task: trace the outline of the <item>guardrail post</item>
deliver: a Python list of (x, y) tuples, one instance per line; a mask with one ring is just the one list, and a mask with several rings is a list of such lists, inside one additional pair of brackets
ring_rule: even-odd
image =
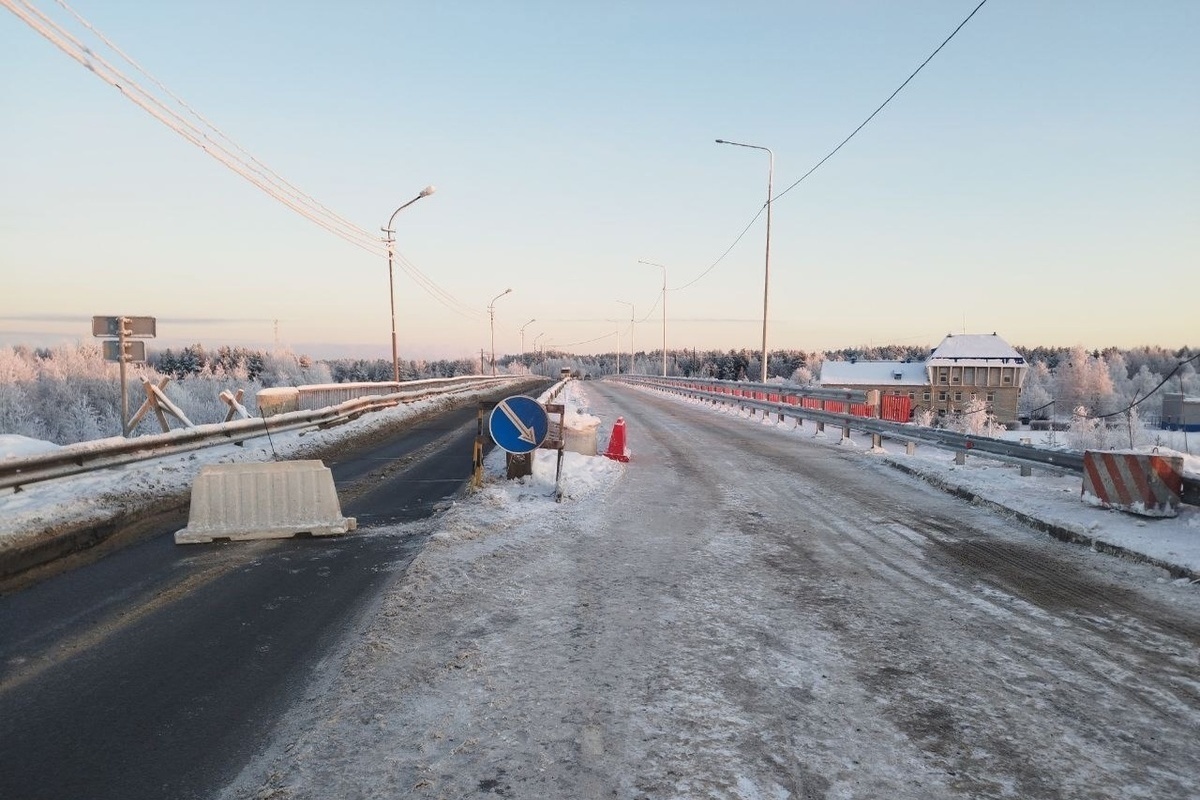
[(916, 447), (916, 443), (909, 440), (906, 444), (906, 454), (911, 456), (915, 454)]
[(842, 427), (842, 433), (841, 437), (843, 442), (848, 441), (850, 438), (851, 432), (849, 424), (844, 424)]
[(954, 463), (957, 465), (965, 465), (966, 453), (965, 451), (960, 450), (955, 452), (955, 459)]
[[(1032, 469), (1030, 465), (1022, 463), (1020, 466), (1020, 477), (1030, 477), (1032, 474)], [(1028, 446), (1032, 444), (1031, 438), (1022, 438), (1019, 442), (1023, 445)]]
[(872, 450), (882, 450), (882, 434), (872, 433)]

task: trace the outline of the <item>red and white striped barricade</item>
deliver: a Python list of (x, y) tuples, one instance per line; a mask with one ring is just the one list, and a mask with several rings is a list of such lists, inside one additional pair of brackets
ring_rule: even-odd
[(1084, 455), (1084, 473), (1081, 499), (1086, 503), (1152, 517), (1177, 517), (1182, 489), (1183, 456), (1128, 451), (1086, 451)]

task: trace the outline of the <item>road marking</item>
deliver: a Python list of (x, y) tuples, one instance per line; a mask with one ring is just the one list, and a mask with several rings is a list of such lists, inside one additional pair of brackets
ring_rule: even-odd
[(537, 444), (536, 435), (534, 429), (526, 425), (509, 405), (505, 401), (501, 401), (498, 405), (501, 410), (519, 432), (519, 439), (533, 445)]

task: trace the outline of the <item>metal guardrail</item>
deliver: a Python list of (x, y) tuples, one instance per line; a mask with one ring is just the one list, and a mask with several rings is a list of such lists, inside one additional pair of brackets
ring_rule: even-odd
[[(768, 391), (781, 399), (770, 401), (695, 388), (696, 380), (635, 376), (606, 377), (606, 379), (641, 385), (714, 402), (735, 403), (740, 407), (757, 409), (763, 412), (814, 420), (898, 441), (924, 443), (957, 452), (983, 454), (996, 459), (1023, 464), (1033, 464), (1082, 475), (1084, 458), (1082, 453), (1057, 451), (989, 437), (964, 434), (943, 429), (921, 427), (878, 419), (803, 407), (794, 401), (804, 397), (847, 401), (845, 397), (829, 396), (830, 391), (842, 394), (863, 394), (836, 390), (819, 390), (785, 387), (775, 384), (740, 384), (752, 392)], [(1200, 480), (1184, 477), (1181, 501), (1190, 505), (1200, 505)], [(733, 384), (738, 382), (719, 381), (710, 383)]]
[[(51, 452), (20, 458), (0, 460), (0, 488), (15, 488), (45, 480), (54, 479), (223, 444), (238, 443), (269, 434), (307, 428), (327, 428), (348, 422), (366, 413), (433, 396), (448, 395), (467, 390), (499, 385), (519, 379), (524, 376), (453, 379), (441, 382), (417, 381), (408, 389), (385, 394), (368, 395), (316, 410), (295, 411), (271, 416), (205, 425), (131, 439), (108, 439), (68, 445)], [(383, 384), (390, 389), (398, 384)]]

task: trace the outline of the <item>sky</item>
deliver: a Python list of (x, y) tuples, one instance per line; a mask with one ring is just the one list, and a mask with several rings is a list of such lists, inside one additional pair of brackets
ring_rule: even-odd
[[(809, 178), (796, 183), (873, 113), (978, 5), (978, 0), (904, 3), (492, 3), (74, 2), (69, 6), (159, 83), (133, 68), (52, 0), (3, 0), (0, 16), (0, 151), (0, 344), (48, 344), (88, 339), (93, 315), (155, 316), (158, 348), (194, 343), (287, 348), (317, 356), (388, 357), (391, 338), (388, 263), (378, 238), (393, 212), (431, 184), (437, 191), (396, 214), (395, 317), (401, 358), (462, 358), (494, 346), (497, 354), (547, 347), (583, 354), (621, 349), (662, 347), (665, 276), (667, 348), (759, 349), (762, 335), (768, 153), (714, 143), (719, 138), (770, 148), (774, 155), (767, 347), (819, 350), (874, 344), (934, 345), (948, 332), (997, 332), (1015, 346), (1195, 346), (1200, 234), (1200, 104), (1193, 102), (1200, 77), (1200, 4), (987, 2), (893, 100)], [(38, 9), (175, 111), (193, 109), (252, 158), (370, 238), (360, 247), (335, 236), (234, 173), (103, 82), (11, 12)]]
[[(861, 587), (881, 584), (865, 576), (845, 587), (832, 571), (820, 582), (796, 578), (787, 584), (791, 605), (778, 600), (776, 572), (752, 568), (763, 557), (783, 563), (808, 549), (774, 551), (773, 537), (796, 506), (795, 474), (763, 463), (752, 445), (712, 457), (708, 443), (663, 444), (661, 438), (640, 436), (638, 418), (630, 418), (628, 465), (571, 451), (564, 455), (562, 502), (554, 502), (554, 453), (537, 451), (532, 479), (506, 482), (501, 450), (486, 458), (486, 485), (425, 522), (361, 528), (349, 536), (430, 536), (429, 542), (319, 673), (292, 714), (286, 716), (225, 797), (265, 796), (281, 780), (294, 798), (393, 794), (412, 769), (420, 771), (449, 795), (469, 795), (503, 763), (515, 781), (529, 765), (543, 765), (545, 781), (580, 775), (580, 729), (586, 758), (589, 732), (608, 738), (606, 759), (629, 759), (605, 774), (644, 777), (672, 768), (681, 780), (728, 780), (732, 770), (749, 782), (731, 797), (791, 797), (761, 781), (773, 776), (749, 750), (724, 744), (762, 741), (781, 717), (775, 704), (729, 710), (739, 683), (714, 679), (733, 663), (749, 670), (760, 693), (807, 678), (817, 685), (797, 702), (826, 747), (780, 746), (780, 751), (805, 753), (810, 774), (838, 776), (857, 785), (832, 796), (960, 797), (927, 772), (929, 756), (888, 722), (879, 697), (858, 686), (872, 671), (846, 654), (835, 611), (894, 627), (924, 619), (940, 659), (869, 637), (875, 656), (897, 669), (916, 659), (922, 684), (893, 696), (920, 709), (939, 697), (942, 712), (959, 720), (983, 709), (985, 723), (954, 727), (968, 741), (993, 730), (1016, 737), (1042, 770), (1044, 758), (1059, 764), (1055, 777), (1084, 794), (1099, 783), (1113, 795), (1149, 783), (1154, 797), (1189, 773), (1184, 760), (1148, 771), (1143, 737), (1107, 735), (1136, 723), (1161, 732), (1166, 721), (1127, 694), (1142, 685), (1126, 661), (1090, 646), (1080, 652), (1088, 671), (1128, 690), (1082, 689), (1059, 649), (1078, 634), (1063, 616), (984, 585), (946, 586), (918, 534), (896, 523), (844, 532), (848, 550), (914, 591), (914, 596), (879, 598)], [(674, 397), (709, 420), (713, 436), (727, 436), (731, 425), (757, 426), (807, 452), (858, 450), (863, 478), (894, 486), (897, 518), (905, 502), (966, 505), (947, 494), (915, 486), (885, 464), (888, 460), (1002, 506), (1194, 572), (1200, 572), (1200, 508), (1182, 506), (1178, 517), (1152, 520), (1081, 504), (1079, 476), (1021, 478), (1016, 468), (972, 456), (959, 468), (944, 450), (922, 446), (911, 456), (889, 441), (886, 454), (868, 454), (869, 437), (817, 436), (814, 424), (774, 423)], [(271, 459), (265, 443), (220, 447), (0, 493), (0, 543), (24, 529), (140, 503), (190, 482), (204, 463)], [(1007, 514), (970, 513), (973, 531), (1017, 560), (1039, 547), (1071, 552), (1084, 587), (1099, 574), (1183, 608), (1196, 601), (1192, 582), (1015, 527)], [(570, 380), (559, 398), (580, 426), (595, 426), (603, 451), (617, 414), (588, 383)], [(666, 734), (614, 737), (622, 728), (604, 725), (604, 706), (587, 715), (576, 707), (598, 690), (626, 714), (633, 728), (659, 717), (672, 722)], [(374, 413), (310, 436), (327, 443), (429, 408), (425, 401)], [(724, 487), (705, 501), (703, 520), (678, 508), (708, 487), (712, 475), (652, 466), (696, 459), (699, 452)], [(1120, 704), (1110, 712), (1091, 704), (1070, 726), (1102, 717), (1105, 736), (1068, 735), (1060, 728), (1077, 690), (1092, 704)], [(1022, 757), (1007, 746), (972, 751), (973, 774), (984, 782), (1006, 773), (995, 765)], [(796, 636), (806, 590), (818, 593), (823, 624)], [(0, 435), (0, 458), (46, 450), (47, 444)], [(1009, 632), (977, 652), (978, 625), (989, 619)], [(1010, 649), (1033, 630), (1047, 639), (1018, 661)], [(285, 459), (303, 440), (293, 431), (272, 438)], [(949, 695), (935, 675), (942, 661), (958, 668)], [(1005, 701), (991, 700), (978, 683), (981, 670)], [(827, 509), (833, 519), (863, 513), (852, 497), (846, 510)], [(643, 688), (651, 700), (627, 709), (619, 705)], [(1186, 651), (1158, 639), (1159, 647), (1187, 662)], [(1133, 623), (1121, 636), (1153, 637)], [(915, 775), (940, 788), (911, 789)], [(867, 597), (888, 612), (862, 612)], [(1088, 628), (1107, 612), (1081, 615)], [(930, 585), (945, 593), (929, 604)], [(828, 538), (824, 519), (810, 524)], [(697, 796), (683, 787), (670, 796)]]

